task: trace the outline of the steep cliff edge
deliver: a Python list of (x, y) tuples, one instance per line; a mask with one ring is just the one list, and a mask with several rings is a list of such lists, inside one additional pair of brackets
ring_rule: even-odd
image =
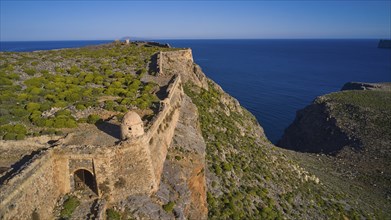
[(162, 68), (164, 74), (176, 73), (184, 75), (183, 79), (188, 79), (185, 85), (185, 92), (196, 106), (198, 110), (201, 132), (206, 144), (206, 165), (205, 169), (207, 188), (208, 218), (213, 219), (319, 219), (338, 218), (353, 218), (358, 217), (372, 218), (377, 215), (374, 207), (362, 207), (356, 204), (356, 199), (348, 198), (346, 193), (342, 190), (336, 190), (302, 167), (292, 160), (294, 157), (269, 142), (265, 136), (262, 128), (253, 115), (241, 106), (238, 101), (223, 91), (221, 87), (205, 76), (200, 69), (195, 69), (191, 56), (186, 55), (181, 58), (183, 62), (177, 62), (166, 53), (170, 65)]
[[(318, 97), (312, 104), (297, 112), (296, 119), (286, 130), (278, 145), (285, 148), (301, 152), (320, 153), (322, 154), (295, 154), (289, 151), (302, 165), (318, 174), (321, 179), (335, 179), (335, 185), (350, 185), (349, 189), (344, 190), (349, 193), (360, 195), (362, 204), (371, 204), (380, 209), (386, 210), (391, 207), (391, 195), (389, 189), (391, 181), (391, 91), (388, 83), (346, 83), (341, 91)], [(343, 184), (342, 181), (348, 182)]]
[(387, 91), (391, 91), (391, 83), (374, 83), (356, 82), (349, 82), (345, 84), (344, 85), (341, 90), (341, 91), (346, 90), (378, 90)]
[[(27, 196), (15, 198), (29, 205), (32, 213), (23, 204), (13, 209), (15, 203), (0, 208), (6, 214), (11, 211), (17, 216), (22, 209), (27, 210), (25, 216), (38, 215), (36, 207), (46, 212), (41, 218), (48, 217), (57, 198), (68, 192), (81, 200), (77, 193), (90, 190), (101, 202), (82, 203), (73, 217), (79, 219), (84, 215), (96, 214), (135, 219), (307, 219), (382, 218), (383, 206), (376, 207), (377, 203), (372, 204), (351, 196), (352, 190), (336, 186), (318, 170), (308, 166), (302, 160), (317, 165), (317, 158), (309, 158), (276, 147), (269, 142), (254, 116), (241, 106), (238, 101), (223, 91), (221, 87), (206, 77), (199, 66), (194, 63), (190, 49), (182, 50), (171, 48), (148, 47), (136, 43), (128, 45), (110, 44), (97, 47), (25, 54), (35, 60), (27, 65), (30, 69), (24, 69), (13, 60), (25, 58), (23, 54), (13, 53), (2, 54), (0, 76), (4, 85), (1, 96), (1, 123), (12, 121), (26, 125), (3, 126), (0, 135), (8, 145), (10, 140), (48, 133), (61, 134), (62, 130), (70, 137), (79, 137), (70, 142), (78, 146), (58, 145), (39, 156), (26, 165), (29, 172), (28, 180), (35, 184), (24, 184), (30, 188), (18, 188), (17, 184), (10, 185), (4, 195), (10, 192), (19, 192)], [(137, 110), (143, 118), (147, 131), (157, 131), (149, 140), (140, 145), (101, 146), (116, 143), (119, 132), (118, 121), (129, 108)], [(37, 147), (32, 145), (12, 153), (11, 146), (0, 145), (7, 154), (23, 155)], [(79, 167), (83, 168), (83, 174), (95, 174), (95, 180), (81, 182), (76, 177), (81, 173), (74, 171)], [(54, 106), (67, 106), (67, 111), (61, 111), (49, 117)], [(67, 150), (71, 151), (69, 156), (83, 159), (59, 161)], [(14, 95), (26, 103), (21, 106), (15, 106)], [(54, 66), (53, 61), (64, 57), (62, 67)], [(16, 158), (8, 158), (3, 166), (9, 166)], [(28, 85), (32, 88), (13, 86), (13, 83)], [(148, 146), (145, 151), (134, 152), (141, 146)], [(45, 106), (37, 106), (43, 99), (48, 99)], [(58, 87), (63, 87), (60, 94), (53, 93)], [(58, 82), (48, 87), (48, 79)], [(71, 95), (80, 93), (84, 95), (67, 99)], [(21, 183), (25, 180), (23, 172), (19, 177)], [(47, 180), (60, 180), (62, 183), (51, 183)], [(72, 82), (74, 90), (65, 87)], [(351, 137), (341, 130), (342, 137)], [(50, 192), (63, 189), (58, 195)], [(73, 187), (80, 183), (85, 189)], [(153, 173), (157, 178), (149, 182)], [(91, 161), (93, 154), (101, 153)], [(151, 56), (156, 58), (156, 62), (151, 62)], [(95, 181), (101, 191), (96, 191)], [(79, 66), (79, 59), (86, 63)], [(66, 120), (75, 122), (65, 125)], [(131, 191), (138, 187), (144, 190)], [(84, 146), (89, 143), (98, 146)], [(48, 165), (41, 169), (43, 162)], [(156, 63), (156, 68), (148, 69)], [(40, 174), (32, 169), (40, 169)], [(41, 58), (48, 62), (40, 63)], [(54, 144), (52, 139), (47, 145)], [(30, 97), (24, 93), (36, 95)], [(49, 59), (53, 54), (56, 59)], [(86, 99), (90, 102), (79, 102)], [(6, 174), (7, 180), (12, 177)], [(51, 163), (58, 167), (52, 168)], [(44, 130), (53, 127), (57, 129)], [(79, 151), (84, 154), (76, 155)]]

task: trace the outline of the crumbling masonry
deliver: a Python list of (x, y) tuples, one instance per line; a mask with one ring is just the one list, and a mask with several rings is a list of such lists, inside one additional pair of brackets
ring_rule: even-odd
[[(97, 197), (110, 202), (121, 201), (130, 195), (141, 194), (150, 194), (158, 190), (168, 146), (170, 145), (179, 116), (179, 109), (184, 95), (182, 82), (181, 78), (189, 78), (176, 73), (167, 89), (167, 97), (161, 101), (161, 108), (157, 115), (152, 119), (152, 125), (145, 132), (137, 117), (136, 113), (128, 113), (121, 127), (124, 140), (113, 146), (86, 146), (58, 144), (40, 152), (15, 172), (3, 179), (3, 183), (0, 187), (0, 219), (32, 219), (35, 215), (43, 219), (51, 219), (53, 210), (59, 198), (63, 195), (78, 189), (79, 184), (85, 184), (95, 193)], [(182, 58), (185, 53), (185, 60), (194, 65), (190, 50), (171, 52)], [(159, 54), (159, 61), (168, 58), (163, 56)], [(163, 69), (162, 63), (159, 62), (159, 70)]]

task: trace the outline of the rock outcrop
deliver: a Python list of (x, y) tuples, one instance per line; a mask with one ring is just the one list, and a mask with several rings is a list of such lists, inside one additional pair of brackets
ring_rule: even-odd
[(276, 144), (278, 146), (297, 151), (315, 153), (324, 153), (331, 154), (336, 153), (344, 147), (347, 146), (359, 147), (357, 141), (344, 132), (341, 128), (337, 126), (337, 122), (335, 118), (331, 117), (330, 108), (332, 108), (329, 104), (322, 102), (321, 97), (312, 104), (297, 112), (294, 122), (286, 129), (283, 138)]
[(341, 90), (341, 91), (348, 90), (386, 90), (391, 91), (391, 83), (374, 83), (356, 82), (349, 82), (345, 84), (344, 85)]
[[(384, 210), (391, 209), (391, 196), (389, 190), (391, 182), (391, 98), (390, 83), (348, 83), (343, 86), (342, 91), (318, 97), (312, 104), (297, 112), (294, 122), (286, 129), (282, 139), (278, 142), (278, 146), (300, 152), (319, 153), (324, 153), (329, 155), (317, 154), (318, 163), (305, 161), (314, 161), (308, 153), (297, 156), (304, 166), (311, 170), (315, 167), (318, 172), (327, 179), (347, 179), (351, 187), (344, 192), (351, 193), (352, 197), (359, 196), (365, 206), (374, 206)], [(368, 190), (350, 190), (364, 187)]]

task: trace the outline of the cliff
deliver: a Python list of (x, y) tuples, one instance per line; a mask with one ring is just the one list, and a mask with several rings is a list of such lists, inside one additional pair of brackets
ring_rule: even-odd
[(341, 91), (348, 90), (380, 90), (391, 91), (391, 83), (372, 83), (354, 82), (349, 82), (345, 84), (344, 85), (341, 90)]
[[(40, 217), (57, 216), (70, 196), (76, 196), (81, 202), (72, 215), (75, 219), (90, 216), (117, 216), (128, 219), (304, 219), (373, 218), (381, 216), (383, 208), (379, 211), (369, 203), (365, 203), (348, 193), (315, 170), (301, 162), (311, 160), (276, 147), (267, 140), (262, 128), (252, 114), (242, 107), (238, 101), (223, 91), (221, 87), (206, 77), (199, 66), (193, 62), (191, 49), (162, 48), (142, 43), (133, 43), (129, 45), (105, 45), (97, 47), (48, 52), (27, 53), (23, 54), (13, 53), (1, 54), (0, 64), (2, 68), (1, 123), (23, 124), (25, 130), (15, 130), (21, 126), (5, 126), (0, 136), (4, 139), (45, 134), (47, 127), (57, 129), (53, 132), (60, 135), (63, 131), (65, 138), (53, 137), (41, 146), (38, 157), (32, 152), (28, 161), (20, 170), (15, 165), (25, 161), (16, 162), (17, 154), (39, 149), (39, 144), (23, 148), (24, 141), (17, 140), (11, 143), (19, 146), (13, 153), (9, 140), (3, 140), (1, 150), (11, 157), (3, 166), (10, 166), (9, 171), (2, 176), (0, 218), (11, 218), (21, 214), (26, 218), (43, 213)], [(118, 140), (118, 121), (129, 108), (140, 113), (146, 133), (135, 140)], [(85, 183), (93, 190), (92, 200), (81, 195), (75, 186), (79, 183), (76, 170), (83, 167), (83, 175), (88, 173), (93, 180)], [(338, 137), (336, 142), (349, 142), (351, 136), (359, 145), (361, 140), (340, 129), (332, 128), (329, 133)], [(327, 119), (328, 105), (318, 104), (312, 117), (322, 122)], [(44, 179), (34, 174), (35, 170), (45, 174)], [(75, 122), (71, 124), (60, 123), (64, 118)], [(326, 126), (331, 127), (338, 121), (333, 119)], [(12, 99), (15, 95), (20, 102), (16, 106)], [(49, 86), (46, 80), (53, 80), (55, 86)], [(50, 179), (48, 187), (44, 187), (45, 179)], [(51, 212), (56, 200), (59, 207)], [(23, 68), (14, 61), (25, 62)], [(332, 138), (324, 134), (325, 142)], [(50, 200), (44, 200), (50, 191)], [(93, 120), (98, 114), (101, 120)], [(83, 97), (73, 95), (83, 93)], [(39, 59), (47, 60), (40, 64)], [(381, 111), (389, 109), (386, 105)], [(93, 121), (87, 126), (86, 121)], [(66, 58), (60, 62), (59, 57)], [(30, 184), (37, 180), (37, 184)]]
[[(391, 96), (390, 83), (348, 83), (343, 86), (342, 91), (321, 96), (315, 99), (312, 104), (297, 112), (295, 120), (285, 131), (284, 135), (277, 145), (281, 147), (301, 152), (317, 153), (318, 162), (313, 162), (315, 156), (310, 154), (293, 154), (298, 161), (304, 166), (326, 178), (335, 180), (339, 184), (349, 178), (350, 189), (344, 189), (348, 193), (360, 195), (363, 203), (374, 204), (381, 209), (385, 210), (390, 208), (389, 192), (388, 188), (390, 184), (391, 174), (390, 170), (391, 164)], [(368, 190), (351, 190), (360, 189), (365, 186)]]

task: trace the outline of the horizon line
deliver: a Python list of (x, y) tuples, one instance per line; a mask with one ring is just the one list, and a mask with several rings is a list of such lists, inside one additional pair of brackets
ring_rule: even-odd
[[(155, 38), (157, 39), (149, 38), (133, 38), (136, 40), (132, 40), (130, 37), (130, 41), (141, 41), (172, 40), (391, 40), (391, 38)], [(70, 41), (113, 41), (117, 40), (124, 41), (121, 39), (89, 39), (67, 40), (63, 39), (61, 40), (6, 40), (4, 41), (0, 40), (0, 42), (51, 42)]]

